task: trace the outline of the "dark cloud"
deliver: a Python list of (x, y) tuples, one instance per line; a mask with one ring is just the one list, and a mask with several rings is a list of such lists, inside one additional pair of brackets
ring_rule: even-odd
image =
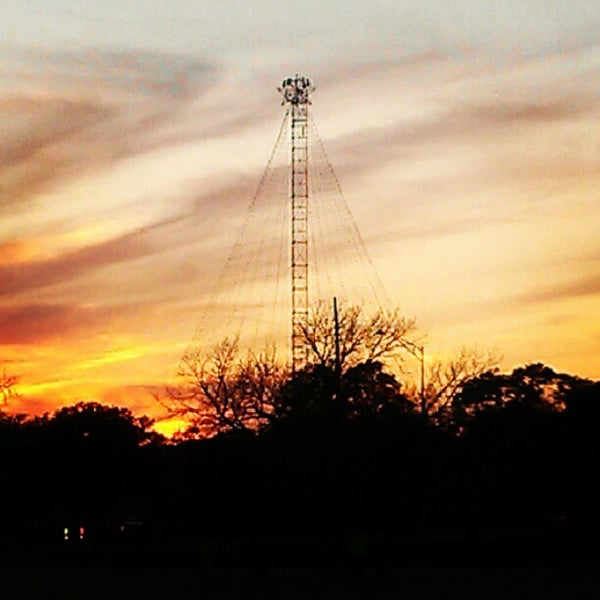
[(0, 99), (0, 113), (10, 126), (3, 126), (4, 139), (0, 151), (0, 163), (4, 169), (34, 157), (36, 153), (62, 139), (72, 136), (114, 116), (115, 112), (110, 107), (96, 104), (86, 100), (72, 100), (57, 98), (43, 99), (25, 96), (17, 98)]
[(64, 339), (74, 332), (89, 329), (110, 316), (110, 309), (94, 307), (84, 307), (66, 304), (29, 303), (17, 306), (0, 307), (0, 344), (35, 344), (59, 339)]
[(587, 296), (600, 295), (600, 276), (592, 276), (570, 282), (549, 286), (539, 291), (523, 294), (517, 297), (516, 300), (521, 305), (535, 304), (556, 301), (573, 299)]
[[(80, 303), (76, 301), (44, 302), (32, 300), (19, 303), (0, 304), (0, 345), (23, 344), (67, 343), (68, 338), (81, 340), (99, 333), (117, 333), (125, 331), (133, 323), (139, 324), (139, 316), (158, 319), (165, 314), (167, 306), (159, 301), (149, 299), (136, 301), (125, 299), (113, 298), (113, 302), (101, 304)], [(174, 305), (172, 300), (168, 306)]]
[(146, 228), (61, 255), (55, 258), (14, 264), (0, 265), (0, 296), (13, 295), (65, 282), (77, 277), (91, 270), (131, 260), (149, 255), (159, 251), (147, 235), (153, 228)]
[[(84, 101), (60, 99), (43, 100), (30, 97), (19, 97), (6, 101), (0, 101), (0, 117), (7, 123), (12, 123), (11, 127), (0, 125), (3, 141), (0, 151), (0, 213), (14, 210), (17, 202), (28, 198), (52, 181), (87, 168), (99, 161), (99, 149), (92, 150), (88, 137), (98, 126), (113, 119), (116, 114), (111, 108)], [(110, 149), (105, 147), (103, 153), (110, 154)]]

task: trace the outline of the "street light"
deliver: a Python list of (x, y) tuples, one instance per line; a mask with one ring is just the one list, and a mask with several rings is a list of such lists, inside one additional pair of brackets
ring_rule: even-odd
[(417, 344), (413, 342), (405, 340), (404, 345), (407, 350), (420, 361), (420, 407), (423, 418), (427, 418), (427, 410), (425, 394), (425, 348), (423, 344)]

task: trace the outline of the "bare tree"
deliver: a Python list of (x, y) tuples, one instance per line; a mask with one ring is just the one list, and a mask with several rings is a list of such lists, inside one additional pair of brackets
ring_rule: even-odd
[(250, 353), (240, 358), (237, 340), (225, 339), (209, 354), (197, 349), (188, 352), (183, 356), (179, 371), (180, 384), (166, 387), (163, 396), (155, 396), (157, 400), (167, 408), (170, 417), (181, 417), (190, 423), (189, 434), (201, 437), (211, 437), (219, 433), (238, 431), (254, 432), (262, 428), (274, 418), (275, 407), (279, 392), (288, 375), (287, 370), (277, 362), (275, 350), (268, 350), (259, 354)]
[[(260, 353), (251, 353), (241, 356), (236, 339), (225, 339), (209, 353), (196, 349), (186, 352), (180, 364), (178, 384), (166, 388), (162, 394), (154, 396), (168, 411), (169, 417), (179, 417), (190, 423), (188, 435), (210, 437), (220, 433), (239, 431), (256, 432), (288, 412), (290, 407), (286, 403), (292, 374), (288, 368), (276, 360), (276, 353), (273, 348)], [(308, 367), (324, 367), (323, 371), (332, 375), (337, 364), (335, 347), (339, 348), (339, 364), (340, 374), (362, 363), (375, 364), (406, 348), (408, 334), (414, 329), (414, 321), (400, 316), (398, 311), (386, 312), (381, 310), (370, 317), (364, 316), (360, 306), (344, 307), (338, 314), (337, 328), (332, 312), (321, 302), (311, 310), (307, 325), (303, 330), (305, 341), (310, 351)], [(338, 396), (340, 380), (332, 383), (329, 396)], [(303, 401), (309, 402), (316, 389), (303, 391)], [(314, 375), (310, 380), (313, 387), (317, 385)], [(382, 375), (377, 375), (380, 384), (384, 380)]]
[(4, 365), (0, 365), (0, 406), (6, 405), (10, 402), (18, 398), (18, 394), (16, 388), (19, 379), (14, 375), (9, 375)]
[[(325, 302), (319, 302), (309, 312), (307, 323), (302, 331), (305, 342), (309, 349), (309, 363), (332, 367), (336, 365), (336, 352), (339, 352), (339, 369), (343, 371), (362, 362), (371, 362), (388, 358), (402, 350), (407, 348), (408, 337), (415, 329), (415, 320), (401, 316), (398, 309), (391, 311), (380, 309), (370, 317), (363, 314), (362, 306), (350, 305), (339, 310), (337, 328), (335, 323), (332, 309)], [(336, 351), (336, 328), (338, 347)]]
[[(476, 348), (461, 348), (455, 356), (446, 361), (436, 360), (428, 365), (427, 372), (420, 385), (413, 384), (409, 392), (415, 402), (420, 404), (422, 413), (426, 417), (431, 417), (440, 423), (445, 422), (453, 401), (467, 382), (489, 371), (495, 372), (500, 358), (494, 351), (483, 351)], [(420, 354), (419, 358), (424, 361), (424, 355)], [(418, 347), (422, 353), (422, 347)]]

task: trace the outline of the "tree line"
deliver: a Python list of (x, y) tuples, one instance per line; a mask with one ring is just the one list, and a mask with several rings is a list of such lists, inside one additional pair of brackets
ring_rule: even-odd
[(0, 451), (2, 456), (0, 530), (6, 548), (30, 540), (59, 540), (64, 527), (82, 527), (96, 540), (120, 535), (134, 523), (143, 524), (144, 535), (155, 542), (259, 536), (346, 535), (351, 532), (408, 534), (417, 532), (551, 529), (598, 530), (596, 478), (600, 441), (600, 383), (560, 372), (538, 362), (500, 373), (489, 354), (463, 351), (445, 364), (431, 364), (421, 385), (403, 386), (388, 365), (390, 356), (414, 352), (419, 345), (409, 339), (415, 324), (393, 311), (365, 318), (357, 307), (343, 311), (335, 325), (324, 307), (316, 308), (305, 330), (310, 358), (302, 371), (291, 373), (277, 362), (274, 352), (241, 356), (234, 341), (224, 341), (210, 353), (190, 352), (183, 358), (181, 386), (167, 388), (158, 399), (173, 415), (188, 418), (189, 428), (170, 440), (155, 433), (151, 418), (134, 416), (128, 409), (83, 402), (37, 418), (0, 412)]

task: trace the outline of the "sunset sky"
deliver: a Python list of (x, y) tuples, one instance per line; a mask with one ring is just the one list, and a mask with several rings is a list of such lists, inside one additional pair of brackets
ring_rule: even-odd
[(81, 400), (96, 400), (154, 413), (157, 409), (148, 390), (171, 375), (198, 325), (200, 302), (227, 256), (270, 153), (284, 113), (276, 87), (287, 74), (306, 73), (316, 84), (312, 114), (371, 258), (392, 302), (417, 320), (430, 356), (444, 357), (463, 345), (496, 349), (506, 370), (535, 360), (580, 376), (600, 379), (600, 4), (595, 0), (451, 0), (291, 1), (105, 0), (98, 2), (59, 0), (0, 1), (0, 359), (21, 379), (19, 410), (38, 413)]

